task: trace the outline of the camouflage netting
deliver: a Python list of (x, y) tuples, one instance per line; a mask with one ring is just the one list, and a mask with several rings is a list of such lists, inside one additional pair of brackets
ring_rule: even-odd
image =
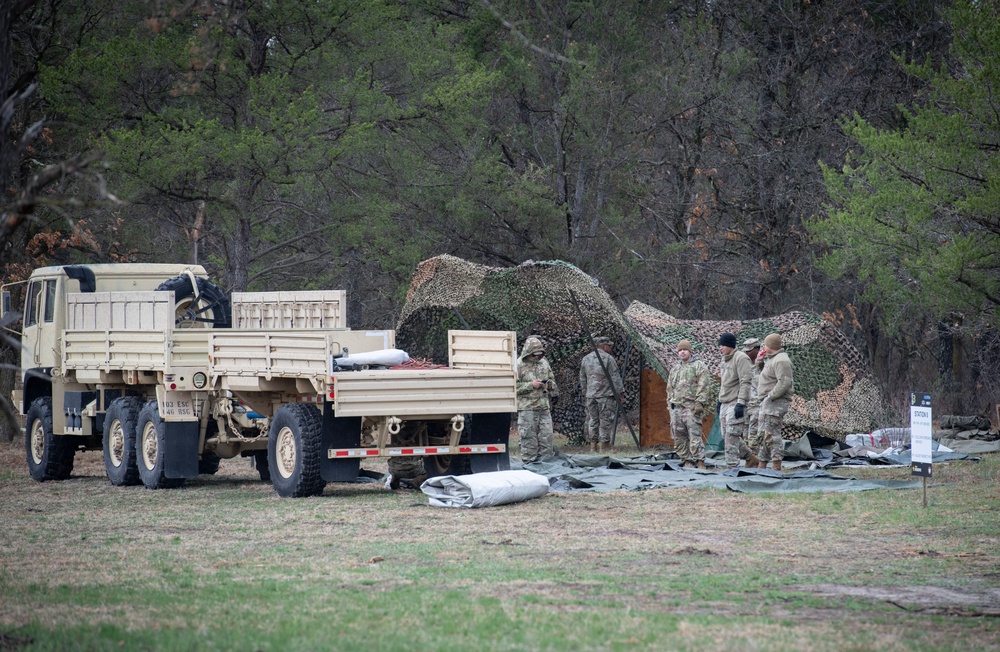
[[(446, 363), (448, 329), (516, 330), (519, 347), (530, 334), (542, 337), (562, 395), (553, 415), (557, 429), (578, 442), (583, 432), (584, 412), (578, 384), (579, 363), (592, 350), (590, 334), (606, 335), (614, 340), (613, 354), (625, 376), (626, 410), (633, 424), (639, 408), (640, 367), (646, 365), (664, 377), (677, 359), (674, 344), (687, 338), (716, 375), (719, 367), (717, 336), (726, 330), (735, 333), (739, 341), (780, 331), (795, 369), (796, 395), (786, 421), (786, 437), (793, 440), (809, 429), (842, 441), (847, 433), (871, 431), (872, 416), (881, 405), (879, 393), (857, 352), (842, 333), (816, 315), (795, 312), (771, 318), (744, 322), (682, 321), (637, 302), (623, 314), (593, 278), (572, 265), (559, 261), (529, 261), (512, 268), (486, 267), (446, 255), (422, 261), (414, 275), (397, 328), (397, 346), (412, 355)], [(570, 298), (570, 290), (577, 298), (585, 320), (583, 324)]]
[[(447, 362), (447, 330), (454, 329), (510, 330), (517, 332), (519, 348), (530, 334), (541, 337), (560, 389), (560, 399), (552, 414), (557, 430), (577, 440), (583, 435), (584, 413), (578, 385), (578, 372), (582, 357), (592, 350), (590, 334), (610, 336), (615, 342), (612, 352), (625, 376), (626, 409), (630, 415), (637, 415), (639, 402), (640, 339), (626, 321), (620, 310), (594, 279), (572, 265), (560, 261), (544, 262), (529, 261), (511, 269), (476, 265), (452, 256), (444, 255), (424, 261), (419, 265), (412, 281), (397, 329), (397, 346), (413, 356), (427, 357), (439, 362)], [(586, 321), (585, 329), (570, 299), (569, 289), (575, 294)]]
[(740, 343), (751, 337), (763, 338), (773, 332), (781, 333), (783, 346), (793, 364), (795, 396), (785, 422), (784, 435), (786, 439), (796, 439), (810, 429), (843, 442), (847, 433), (871, 432), (875, 415), (881, 413), (883, 406), (881, 395), (865, 365), (861, 355), (842, 332), (818, 315), (804, 312), (791, 312), (770, 318), (747, 321), (712, 321), (680, 320), (639, 302), (634, 302), (625, 313), (626, 318), (641, 334), (655, 358), (655, 366), (661, 374), (678, 361), (675, 344), (684, 338), (690, 340), (696, 355), (700, 355), (715, 375), (719, 374), (720, 357), (717, 344), (720, 332), (733, 332)]

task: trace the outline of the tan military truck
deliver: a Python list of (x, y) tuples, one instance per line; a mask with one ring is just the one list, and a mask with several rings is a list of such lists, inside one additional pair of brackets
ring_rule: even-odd
[[(423, 456), (428, 476), (509, 469), (507, 445), (511, 413), (516, 411), (515, 383), (516, 341), (513, 331), (450, 331), (448, 368), (407, 367), (407, 353), (394, 349), (394, 330), (355, 331), (346, 327), (346, 295), (341, 291), (233, 293), (231, 299), (209, 280), (202, 266), (120, 264), (48, 267), (35, 270), (24, 286), (21, 370), (12, 398), (25, 420), (26, 457), (30, 473), (38, 481), (68, 478), (77, 450), (103, 450), (106, 473), (112, 485), (142, 484), (149, 489), (175, 487), (200, 474), (217, 472), (221, 458), (253, 457), (262, 480), (270, 480), (280, 496), (299, 497), (320, 494), (327, 482), (356, 480), (362, 459), (372, 457)], [(11, 311), (11, 286), (3, 286), (3, 311)]]

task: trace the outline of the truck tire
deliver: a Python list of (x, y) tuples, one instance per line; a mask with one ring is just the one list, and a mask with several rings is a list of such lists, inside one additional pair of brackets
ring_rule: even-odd
[(253, 452), (252, 459), (257, 470), (261, 481), (266, 482), (271, 482), (271, 473), (268, 458), (268, 450), (258, 450)]
[(139, 475), (143, 485), (150, 490), (180, 487), (184, 482), (183, 478), (167, 478), (165, 474), (165, 461), (162, 453), (165, 449), (164, 433), (166, 429), (163, 421), (159, 414), (157, 400), (151, 400), (146, 403), (139, 413), (136, 437), (136, 459)]
[[(470, 455), (438, 455), (424, 457), (424, 469), (428, 478), (446, 475), (465, 475), (471, 473)], [(449, 431), (450, 423), (436, 423), (428, 423), (428, 432), (426, 446), (440, 446), (447, 445), (450, 439)], [(459, 444), (466, 444), (469, 440), (469, 434), (466, 428), (462, 433)]]
[(139, 396), (127, 396), (114, 399), (106, 411), (103, 438), (103, 456), (106, 475), (113, 486), (128, 486), (137, 485), (141, 482), (136, 462), (136, 434), (139, 413), (145, 403)]
[(220, 288), (211, 281), (202, 277), (196, 277), (198, 297), (194, 298), (194, 291), (190, 276), (180, 275), (163, 282), (155, 289), (161, 291), (173, 290), (175, 298), (175, 328), (196, 328), (200, 327), (229, 328), (231, 324), (231, 307), (230, 300)]
[(325, 486), (320, 469), (322, 453), (322, 416), (314, 405), (300, 404), (286, 404), (276, 411), (269, 430), (267, 455), (269, 472), (274, 488), (280, 497), (305, 497), (320, 494)]
[(31, 477), (37, 481), (62, 480), (69, 478), (73, 467), (75, 452), (75, 443), (67, 436), (54, 435), (52, 431), (52, 397), (39, 397), (32, 402), (26, 416), (25, 444), (27, 464)]

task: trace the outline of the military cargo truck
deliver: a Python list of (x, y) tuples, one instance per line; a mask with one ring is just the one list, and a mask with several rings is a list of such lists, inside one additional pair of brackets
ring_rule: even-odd
[[(216, 473), (221, 459), (252, 457), (262, 480), (270, 481), (281, 497), (302, 497), (321, 493), (327, 482), (356, 480), (362, 458), (423, 456), (428, 476), (509, 469), (507, 445), (511, 414), (516, 411), (515, 383), (516, 339), (512, 331), (449, 331), (447, 367), (407, 367), (406, 354), (395, 349), (395, 331), (348, 329), (344, 291), (223, 293), (197, 265), (112, 264), (48, 267), (35, 270), (23, 286), (21, 372), (11, 399), (25, 418), (25, 445), (29, 473), (38, 481), (66, 479), (70, 475), (77, 450), (102, 450), (107, 477), (114, 486), (142, 484), (149, 489), (176, 487), (201, 473)], [(11, 286), (3, 286), (3, 311), (11, 311)]]

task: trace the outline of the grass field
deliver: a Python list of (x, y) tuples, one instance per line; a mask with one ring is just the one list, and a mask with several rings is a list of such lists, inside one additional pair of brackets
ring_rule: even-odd
[[(36, 484), (27, 475), (22, 442), (0, 445), (0, 650), (1000, 650), (1000, 458), (936, 465), (925, 510), (919, 490), (883, 490), (843, 494), (746, 495), (710, 490), (553, 494), (528, 502), (478, 510), (431, 508), (421, 492), (389, 492), (376, 485), (329, 484), (321, 497), (299, 500), (279, 499), (244, 460), (224, 461), (219, 475), (188, 482), (182, 489), (157, 491), (109, 486), (99, 453), (79, 454), (71, 480)], [(840, 473), (887, 479), (909, 479), (909, 469), (854, 469)]]

